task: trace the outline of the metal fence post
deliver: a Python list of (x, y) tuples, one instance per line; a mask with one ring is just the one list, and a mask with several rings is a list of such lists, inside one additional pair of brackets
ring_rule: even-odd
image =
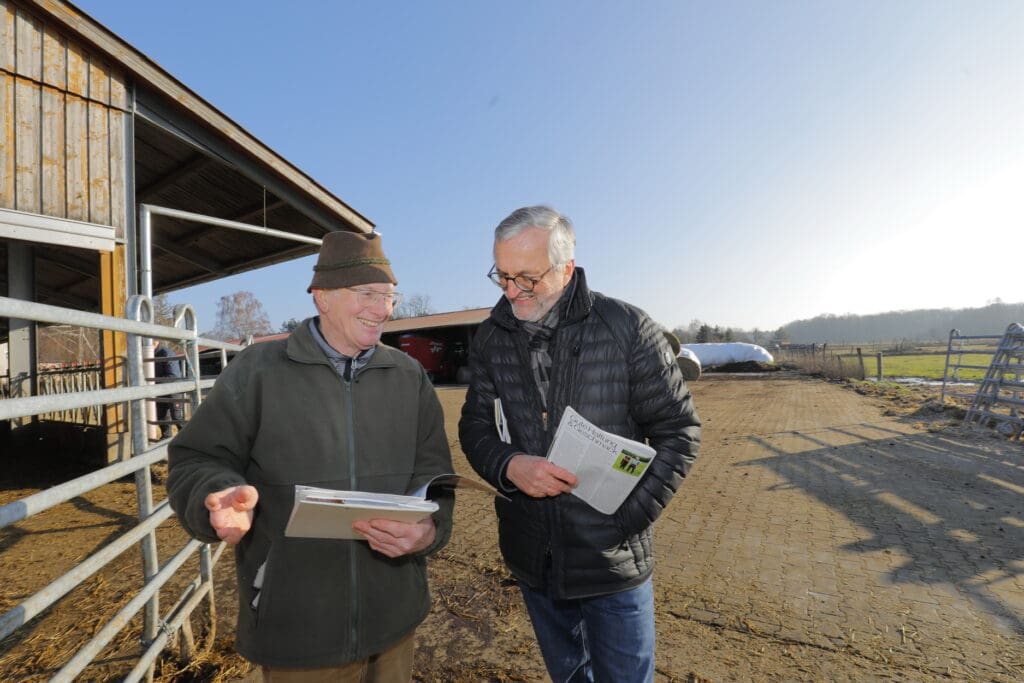
[[(143, 453), (148, 445), (147, 402), (141, 398), (130, 402), (132, 456)], [(129, 385), (134, 387), (147, 385), (143, 354), (143, 337), (137, 334), (128, 333), (128, 363)], [(140, 522), (146, 519), (153, 513), (153, 500), (150, 468), (146, 466), (135, 472), (136, 495)], [(140, 547), (144, 579), (147, 583), (153, 579), (159, 568), (155, 533), (150, 532), (140, 540)], [(159, 591), (146, 602), (142, 638), (145, 645), (156, 639), (159, 616)], [(126, 318), (148, 323), (152, 322), (153, 312), (151, 300), (144, 295), (132, 295), (126, 304)]]
[(948, 376), (951, 354), (952, 346), (954, 338), (959, 336), (959, 330), (955, 328), (950, 330), (947, 348), (945, 366), (944, 370), (942, 386), (940, 394), (940, 402), (944, 403), (946, 395), (946, 387)]

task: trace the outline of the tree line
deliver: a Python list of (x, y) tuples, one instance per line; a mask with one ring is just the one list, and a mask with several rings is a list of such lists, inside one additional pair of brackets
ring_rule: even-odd
[(955, 309), (924, 309), (890, 312), (868, 315), (822, 315), (811, 319), (794, 321), (784, 326), (781, 331), (786, 341), (797, 343), (828, 342), (834, 343), (881, 342), (896, 340), (919, 341), (947, 340), (951, 329), (957, 329), (962, 335), (989, 335), (1002, 334), (1011, 322), (1024, 322), (1024, 303), (1009, 304), (997, 299), (983, 307)]
[(922, 309), (863, 315), (847, 314), (843, 315), (825, 314), (808, 319), (790, 322), (775, 330), (729, 328), (694, 320), (686, 327), (677, 327), (673, 331), (682, 343), (730, 342), (735, 341), (754, 343), (766, 347), (779, 343), (882, 343), (897, 340), (920, 342), (947, 340), (951, 329), (957, 329), (963, 335), (991, 335), (1002, 334), (1010, 323), (1017, 322), (1024, 323), (1024, 303), (1008, 304), (996, 298), (984, 307), (953, 309)]

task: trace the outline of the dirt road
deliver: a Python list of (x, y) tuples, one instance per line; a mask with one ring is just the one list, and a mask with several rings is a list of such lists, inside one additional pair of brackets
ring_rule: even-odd
[[(706, 376), (692, 386), (705, 427), (705, 442), (693, 473), (655, 528), (658, 562), (655, 578), (658, 630), (657, 681), (782, 681), (947, 680), (1016, 681), (1024, 678), (1024, 445), (961, 430), (941, 413), (900, 414), (922, 406), (911, 398), (900, 405), (858, 394), (844, 386), (778, 372), (769, 376)], [(453, 543), (430, 564), (435, 607), (420, 631), (415, 678), (420, 681), (547, 681), (518, 592), (497, 555), (493, 509), (486, 495), (460, 492)], [(45, 680), (72, 647), (69, 624), (99, 620), (98, 608), (79, 599), (66, 602), (27, 633), (0, 646), (0, 680)], [(97, 542), (91, 535), (81, 549), (64, 533), (61, 544), (30, 543), (36, 532), (26, 526), (1, 539), (0, 604), (32, 590), (25, 572), (47, 566), (49, 552), (63, 564)], [(81, 534), (105, 535), (127, 523), (111, 510), (128, 503), (130, 490), (117, 490), (105, 500), (100, 492), (68, 510)], [(245, 666), (227, 653), (228, 639), (205, 665), (173, 677), (171, 664), (162, 668), (162, 680), (222, 680), (239, 676)], [(465, 469), (455, 429), (464, 391), (440, 388), (456, 462)], [(223, 571), (218, 636), (229, 635), (233, 616), (230, 571)], [(116, 656), (81, 680), (115, 680)], [(40, 534), (57, 534), (60, 519), (36, 522)], [(8, 486), (3, 499), (18, 493)]]

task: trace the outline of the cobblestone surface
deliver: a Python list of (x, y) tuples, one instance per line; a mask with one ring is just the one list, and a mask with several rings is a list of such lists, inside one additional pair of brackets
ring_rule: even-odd
[[(900, 680), (943, 678), (1024, 681), (1024, 447), (982, 435), (930, 433), (906, 418), (888, 417), (864, 398), (833, 384), (799, 378), (758, 379), (708, 376), (693, 386), (698, 408), (706, 423), (704, 447), (693, 473), (656, 527), (658, 559), (659, 648), (679, 647), (671, 620), (691, 620), (749, 635), (749, 647), (810, 646), (858, 660), (866, 671), (852, 680), (891, 676)], [(712, 678), (743, 680), (743, 676), (715, 662), (690, 662), (690, 669), (713, 671)], [(794, 677), (816, 680), (836, 675), (819, 668)]]

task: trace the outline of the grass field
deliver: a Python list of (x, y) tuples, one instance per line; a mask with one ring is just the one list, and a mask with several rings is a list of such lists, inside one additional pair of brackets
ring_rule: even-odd
[[(918, 377), (935, 380), (941, 380), (943, 376), (946, 358), (944, 354), (883, 356), (882, 371), (884, 377)], [(986, 367), (992, 362), (992, 354), (964, 354), (961, 358), (955, 355), (950, 359), (962, 365), (974, 365)], [(979, 380), (983, 378), (986, 370), (960, 369), (958, 378), (966, 380)], [(868, 376), (874, 374), (876, 366), (874, 359), (864, 358)]]
[[(776, 361), (789, 363), (809, 372), (819, 372), (828, 377), (839, 378), (860, 377), (860, 369), (857, 350), (862, 351), (865, 377), (874, 378), (877, 373), (877, 353), (882, 354), (882, 374), (884, 378), (921, 378), (934, 381), (941, 381), (945, 370), (947, 343), (937, 341), (911, 344), (831, 344), (808, 353), (806, 347), (788, 351), (784, 349), (776, 352)], [(978, 342), (952, 351), (950, 361), (962, 365), (978, 366), (983, 369), (959, 369), (958, 380), (978, 381), (983, 378), (992, 359), (997, 343)]]

